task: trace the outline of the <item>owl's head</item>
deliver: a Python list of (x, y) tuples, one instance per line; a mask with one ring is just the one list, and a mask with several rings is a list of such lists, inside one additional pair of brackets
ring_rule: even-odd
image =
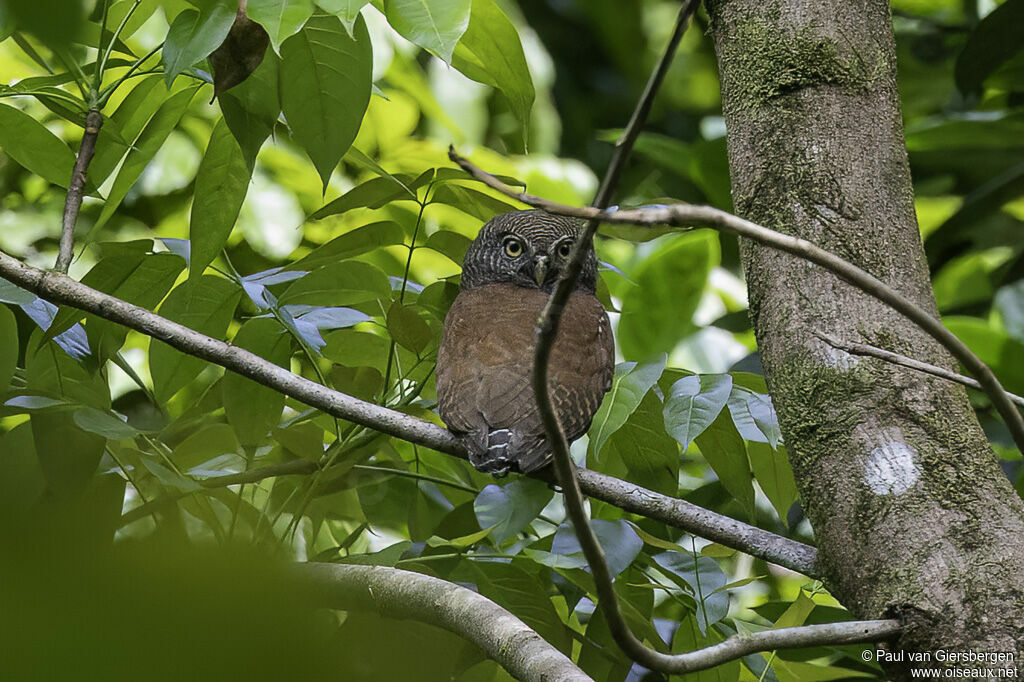
[[(498, 215), (483, 226), (468, 250), (463, 263), (462, 288), (466, 289), (487, 284), (504, 283), (551, 292), (567, 263), (574, 241), (582, 234), (583, 225), (581, 221), (571, 218), (553, 215), (541, 210), (523, 210)], [(592, 246), (585, 255), (581, 272), (576, 285), (577, 289), (593, 293), (596, 287), (597, 263)]]

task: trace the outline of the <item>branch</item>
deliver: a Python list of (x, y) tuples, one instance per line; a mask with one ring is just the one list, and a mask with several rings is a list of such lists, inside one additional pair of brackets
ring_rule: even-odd
[[(843, 341), (823, 332), (816, 332), (816, 336), (826, 343), (833, 347), (853, 355), (873, 357), (901, 366), (935, 376), (976, 390), (983, 391), (981, 384), (974, 379), (925, 362), (873, 346), (853, 342)], [(1024, 397), (1005, 391), (1007, 397), (1016, 404), (1024, 406)]]
[(569, 206), (514, 190), (459, 155), (450, 147), (448, 156), (462, 168), (492, 188), (525, 204), (559, 215), (598, 220), (609, 224), (664, 225), (683, 227), (701, 226), (745, 237), (780, 251), (786, 252), (818, 265), (889, 306), (916, 324), (947, 350), (972, 374), (1004, 420), (1018, 449), (1024, 452), (1024, 420), (989, 367), (935, 317), (871, 274), (805, 240), (775, 231), (721, 210), (708, 206), (681, 204), (609, 212), (594, 208)]
[(485, 597), (467, 588), (422, 574), (389, 567), (309, 563), (295, 567), (294, 576), (300, 589), (319, 606), (344, 610), (369, 610), (391, 618), (415, 620), (442, 628), (474, 643), (517, 680), (541, 682), (562, 681), (590, 682), (590, 678), (569, 659), (514, 615)]
[[(250, 352), (204, 335), (150, 311), (95, 290), (64, 275), (31, 267), (0, 251), (0, 276), (52, 303), (74, 307), (160, 340), (182, 352), (221, 366), (331, 415), (357, 423), (385, 434), (465, 459), (467, 453), (448, 431), (435, 424), (340, 393), (292, 373)], [(634, 513), (643, 515), (814, 578), (821, 578), (822, 572), (816, 565), (817, 552), (814, 548), (699, 507), (596, 472), (580, 470), (581, 486), (586, 494)], [(309, 473), (304, 471), (273, 472), (273, 466), (249, 471), (245, 483), (284, 473)], [(206, 480), (202, 485), (212, 487), (244, 482), (231, 475)], [(291, 466), (306, 469), (309, 463), (303, 462)]]
[(62, 231), (58, 255), (54, 268), (61, 273), (67, 273), (73, 256), (74, 242), (74, 232), (83, 198), (83, 192), (86, 184), (88, 167), (94, 155), (97, 138), (103, 123), (103, 116), (98, 110), (92, 109), (87, 113), (84, 131), (66, 198), (62, 223)]

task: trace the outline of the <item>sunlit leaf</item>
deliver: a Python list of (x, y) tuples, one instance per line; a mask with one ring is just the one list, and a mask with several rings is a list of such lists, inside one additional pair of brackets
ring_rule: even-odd
[(75, 155), (67, 145), (40, 123), (19, 109), (0, 103), (0, 146), (6, 154), (30, 171), (42, 177), (50, 183), (66, 188), (70, 182), (72, 169), (75, 162)]
[(169, 88), (175, 77), (208, 56), (224, 42), (234, 22), (236, 9), (226, 2), (214, 2), (206, 4), (201, 11), (188, 9), (178, 14), (172, 23), (163, 46), (164, 78)]
[(389, 24), (404, 38), (438, 56), (446, 63), (450, 63), (456, 45), (468, 27), (470, 19), (471, 0), (384, 0), (384, 8)]
[(280, 52), (282, 43), (288, 38), (299, 31), (313, 13), (314, 9), (313, 0), (249, 0), (246, 9), (248, 16), (265, 28), (275, 51)]

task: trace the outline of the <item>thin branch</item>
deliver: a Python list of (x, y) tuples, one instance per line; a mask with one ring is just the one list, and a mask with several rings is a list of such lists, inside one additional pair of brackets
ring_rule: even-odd
[(56, 271), (63, 273), (68, 271), (74, 253), (74, 232), (83, 198), (83, 194), (87, 179), (87, 169), (94, 155), (97, 138), (103, 123), (103, 116), (97, 109), (90, 109), (87, 114), (84, 131), (66, 198), (62, 223), (62, 231), (58, 255), (55, 266)]
[(420, 621), (442, 628), (474, 643), (517, 680), (529, 682), (591, 682), (590, 678), (567, 657), (514, 615), (477, 592), (434, 577), (391, 567), (310, 563), (296, 566), (293, 573), (303, 596), (319, 606), (347, 610), (369, 610), (387, 617)]
[(609, 212), (587, 207), (569, 206), (514, 190), (459, 155), (450, 147), (448, 156), (462, 168), (492, 188), (527, 205), (559, 215), (598, 220), (605, 223), (653, 226), (705, 227), (742, 236), (780, 251), (786, 252), (816, 264), (894, 309), (916, 324), (948, 351), (972, 374), (1004, 420), (1018, 449), (1024, 452), (1024, 420), (989, 367), (937, 319), (876, 277), (808, 241), (778, 232), (710, 206), (679, 204)]
[[(449, 432), (438, 425), (340, 393), (292, 373), (250, 352), (204, 335), (150, 311), (95, 290), (64, 275), (31, 267), (0, 251), (0, 276), (52, 303), (74, 307), (162, 341), (182, 352), (228, 369), (324, 412), (359, 424), (379, 432), (465, 459), (466, 452)], [(816, 565), (817, 550), (797, 541), (782, 537), (682, 501), (669, 498), (617, 479), (580, 469), (580, 483), (587, 495), (618, 505), (630, 512), (649, 516), (691, 533), (705, 537), (742, 552), (747, 552), (810, 577), (821, 578), (822, 572)], [(253, 477), (262, 470), (257, 469), (247, 473)]]
[[(833, 347), (853, 355), (872, 357), (897, 365), (924, 373), (956, 383), (980, 391), (984, 390), (979, 382), (974, 379), (925, 362), (873, 346), (852, 342), (844, 341), (823, 332), (818, 331), (814, 334), (823, 341)], [(1024, 397), (1005, 391), (1007, 398), (1019, 405), (1024, 407)]]

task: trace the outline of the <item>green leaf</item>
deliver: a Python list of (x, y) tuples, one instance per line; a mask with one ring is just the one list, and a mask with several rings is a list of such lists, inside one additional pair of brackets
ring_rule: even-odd
[[(243, 446), (256, 446), (263, 442), (270, 430), (278, 424), (284, 405), (285, 395), (232, 372), (227, 372), (223, 380), (223, 400), (226, 418)], [(254, 318), (242, 325), (231, 344), (250, 351), (279, 366), (287, 367), (291, 352), (291, 338), (284, 332), (276, 321), (265, 318)]]
[(338, 236), (291, 265), (290, 270), (312, 270), (337, 261), (351, 258), (377, 249), (381, 247), (402, 244), (405, 238), (405, 233), (401, 226), (392, 221), (380, 221), (360, 227)]
[[(624, 520), (611, 521), (592, 519), (590, 525), (604, 551), (609, 570), (614, 577), (628, 568), (643, 547), (643, 542), (629, 523)], [(552, 553), (570, 557), (582, 555), (582, 551), (575, 533), (570, 524), (564, 524), (556, 531), (552, 544)]]
[(765, 443), (747, 442), (747, 451), (752, 470), (762, 490), (774, 507), (783, 523), (787, 523), (787, 515), (791, 506), (798, 498), (796, 485), (785, 448), (773, 449)]
[(19, 352), (19, 341), (16, 321), (14, 316), (7, 306), (0, 305), (0, 391), (4, 391), (8, 386), (16, 368)]
[(71, 411), (41, 411), (31, 414), (31, 424), (34, 443), (40, 466), (50, 491), (59, 497), (69, 497), (80, 493), (87, 487), (100, 461), (106, 442), (106, 438), (82, 431), (75, 423)]
[(315, 0), (316, 5), (325, 12), (337, 16), (342, 22), (349, 34), (353, 35), (354, 25), (360, 14), (362, 7), (367, 4), (367, 0)]
[(476, 584), (480, 593), (519, 617), (523, 622), (552, 645), (567, 654), (571, 652), (571, 639), (551, 600), (547, 595), (551, 580), (542, 577), (535, 572), (531, 574), (521, 568), (518, 561), (511, 564), (492, 562), (472, 562), (469, 567), (474, 572), (466, 577)]
[(728, 582), (728, 578), (716, 561), (712, 558), (704, 556), (695, 556), (691, 553), (675, 551), (670, 551), (653, 557), (657, 565), (689, 586), (695, 598), (696, 604), (695, 615), (700, 631), (706, 633), (709, 626), (719, 621), (728, 614), (729, 594), (722, 589)]
[(386, 274), (375, 266), (361, 261), (347, 260), (329, 265), (314, 271), (291, 284), (279, 297), (279, 304), (284, 305), (298, 303), (319, 306), (347, 306), (379, 299), (390, 301), (391, 291), (390, 283)]
[(396, 183), (394, 179), (381, 177), (373, 178), (355, 187), (336, 199), (330, 202), (312, 214), (309, 219), (318, 220), (328, 216), (340, 214), (353, 209), (365, 207), (376, 209), (396, 200), (416, 201), (415, 195), (409, 193), (410, 188), (414, 190), (418, 186), (411, 176), (399, 175), (395, 177), (403, 183)]
[(495, 87), (502, 93), (521, 128), (524, 148), (527, 140), (531, 108), (535, 97), (533, 83), (518, 34), (513, 24), (493, 0), (473, 0), (469, 25), (452, 55), (452, 65), (470, 79)]
[(599, 454), (608, 438), (625, 423), (629, 417), (637, 408), (646, 394), (657, 382), (664, 370), (667, 358), (663, 355), (647, 363), (621, 363), (616, 366), (612, 386), (595, 416), (589, 432), (592, 451)]
[(544, 483), (524, 478), (512, 481), (502, 486), (491, 484), (487, 486), (479, 493), (474, 501), (474, 511), (481, 529), (490, 529), (490, 535), (497, 546), (516, 535), (535, 519), (553, 497), (553, 491)]
[(616, 456), (625, 464), (628, 480), (674, 497), (678, 491), (679, 449), (675, 441), (666, 433), (662, 417), (662, 403), (653, 392), (647, 392), (640, 404), (623, 426), (614, 432), (608, 440), (606, 446), (597, 459), (601, 462)]
[(279, 69), (280, 61), (275, 53), (267, 53), (260, 64), (252, 74), (241, 83), (219, 94), (218, 99), (225, 122), (240, 145), (249, 168), (253, 167), (258, 153), (263, 144), (272, 132), (280, 114), (280, 106), (278, 92)]
[(689, 447), (690, 442), (699, 435), (716, 419), (728, 400), (733, 384), (732, 376), (725, 374), (707, 374), (683, 377), (674, 383), (664, 406), (663, 416), (666, 430), (681, 444), (684, 451)]
[(123, 440), (133, 438), (138, 435), (140, 431), (107, 411), (103, 411), (90, 407), (83, 407), (74, 411), (72, 418), (75, 425), (87, 432), (95, 434), (109, 440)]
[(440, 230), (429, 236), (425, 246), (446, 256), (454, 262), (461, 265), (472, 240), (462, 234), (448, 230)]
[[(672, 653), (686, 653), (721, 643), (725, 639), (713, 627), (704, 634), (702, 632), (694, 613), (683, 619), (673, 636), (672, 645)], [(686, 682), (735, 682), (739, 679), (742, 667), (740, 659), (735, 659), (709, 669), (687, 674), (685, 678)], [(673, 676), (672, 680), (680, 680), (684, 678)]]
[(163, 48), (164, 76), (165, 82), (169, 88), (177, 75), (190, 68), (213, 52), (226, 38), (235, 19), (237, 9), (224, 2), (209, 3), (200, 11), (189, 9), (179, 13), (170, 26)]
[(421, 353), (431, 341), (433, 335), (428, 325), (420, 316), (415, 306), (405, 305), (396, 301), (391, 304), (387, 314), (387, 328), (393, 339), (401, 346), (417, 354)]
[[(154, 309), (167, 293), (184, 267), (184, 260), (176, 255), (164, 252), (145, 256), (113, 290), (104, 290), (113, 296), (147, 309)], [(89, 340), (89, 344), (97, 358), (102, 361), (115, 353), (123, 345), (128, 331), (122, 326), (90, 314), (86, 316), (86, 329)]]
[(354, 28), (354, 37), (350, 37), (339, 20), (332, 16), (313, 16), (303, 29), (283, 43), (281, 48), (280, 93), (282, 109), (297, 142), (308, 154), (319, 174), (325, 189), (333, 170), (354, 140), (369, 102), (372, 82), (372, 53), (369, 35), (364, 20), (358, 19)]
[(470, 20), (471, 0), (384, 0), (385, 13), (391, 27), (406, 39), (441, 58), (445, 63), (450, 63), (455, 46), (466, 31)]
[(106, 202), (93, 230), (99, 229), (108, 221), (143, 171), (155, 155), (183, 115), (200, 86), (191, 86), (176, 93), (167, 99), (149, 121), (133, 146), (129, 151), (108, 195)]
[(723, 411), (705, 431), (695, 439), (702, 455), (715, 472), (725, 489), (739, 502), (749, 519), (754, 519), (754, 493), (750, 468), (747, 457), (745, 443), (735, 427), (728, 413)]
[(246, 9), (246, 13), (250, 18), (263, 26), (269, 36), (275, 52), (280, 53), (282, 43), (300, 30), (313, 13), (314, 7), (312, 0), (249, 0)]
[(957, 87), (963, 92), (973, 92), (981, 89), (985, 79), (1024, 48), (1024, 41), (1020, 40), (1021, 28), (1024, 24), (1024, 0), (1006, 0), (985, 17), (973, 30), (957, 60), (955, 71)]
[(483, 221), (489, 220), (496, 215), (516, 210), (516, 207), (501, 200), (474, 189), (446, 183), (436, 187), (431, 197), (432, 202), (447, 204)]
[[(222, 278), (204, 275), (184, 282), (172, 290), (160, 308), (160, 314), (164, 317), (213, 338), (221, 339), (226, 332), (241, 294), (237, 286)], [(150, 342), (149, 366), (153, 381), (154, 393), (158, 401), (164, 404), (176, 393), (198, 375), (206, 365), (203, 360), (183, 353), (164, 343), (155, 339)]]
[(60, 187), (67, 188), (70, 182), (72, 170), (75, 163), (75, 155), (67, 145), (36, 120), (20, 110), (0, 103), (0, 145), (5, 153), (31, 172)]
[(628, 273), (637, 285), (628, 290), (622, 301), (622, 309), (617, 338), (623, 356), (628, 359), (646, 357), (655, 353), (671, 351), (683, 338), (697, 329), (692, 319), (704, 291), (710, 271), (719, 262), (719, 244), (717, 235), (712, 230), (667, 236), (634, 273)]
[(242, 150), (222, 118), (214, 128), (195, 181), (195, 194), (192, 204), (190, 220), (190, 238), (191, 246), (190, 277), (196, 277), (202, 274), (224, 247), (237, 218), (248, 189), (252, 168), (247, 162)]
[(954, 316), (948, 316), (943, 319), (944, 324), (964, 342), (984, 362), (993, 370), (1006, 390), (1021, 395), (1024, 391), (1024, 364), (1019, 361), (1024, 356), (1024, 344), (1015, 340), (1003, 331), (977, 318)]
[(136, 140), (154, 114), (171, 94), (166, 88), (160, 74), (154, 74), (138, 80), (112, 115), (108, 116), (98, 135), (95, 154), (88, 170), (88, 187), (97, 187), (103, 183)]

